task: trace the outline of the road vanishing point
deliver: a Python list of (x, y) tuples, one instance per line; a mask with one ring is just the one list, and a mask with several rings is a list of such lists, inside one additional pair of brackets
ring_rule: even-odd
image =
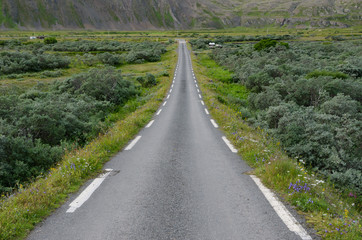
[(215, 240), (311, 239), (309, 235), (278, 200), (271, 191), (262, 186), (258, 178), (245, 174), (252, 169), (237, 155), (237, 151), (218, 128), (217, 122), (212, 119), (204, 103), (202, 93), (193, 71), (190, 55), (185, 42), (180, 40), (178, 51), (179, 57), (172, 84), (167, 96), (152, 120), (128, 145), (105, 165), (105, 172), (97, 178), (88, 182), (62, 206), (35, 228), (28, 237), (29, 240), (119, 240), (127, 239), (134, 240)]

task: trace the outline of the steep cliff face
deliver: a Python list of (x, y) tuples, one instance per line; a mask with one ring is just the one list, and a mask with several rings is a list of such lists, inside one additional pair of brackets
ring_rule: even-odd
[(357, 24), (361, 22), (361, 0), (306, 0), (302, 1), (286, 0), (257, 0), (253, 1), (243, 0), (216, 0), (212, 1), (206, 0), (135, 0), (0, 0), (0, 28), (39, 29), (106, 29), (129, 30), (160, 29), (220, 28), (226, 27), (274, 24), (281, 25), (285, 24), (290, 25), (307, 24), (319, 26), (326, 26), (330, 25), (343, 26), (347, 23), (353, 22)]

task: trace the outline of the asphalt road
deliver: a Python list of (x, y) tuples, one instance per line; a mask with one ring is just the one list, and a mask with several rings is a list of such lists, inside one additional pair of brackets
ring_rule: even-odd
[(87, 184), (65, 204), (35, 229), (27, 238), (32, 240), (49, 239), (155, 239), (159, 240), (200, 239), (210, 240), (233, 239), (301, 239), (295, 233), (291, 232), (276, 213), (249, 175), (243, 174), (251, 169), (222, 141), (222, 132), (215, 127), (206, 111), (192, 73), (192, 64), (185, 43), (180, 43), (178, 67), (172, 91), (154, 118), (153, 124), (139, 133), (138, 142), (129, 150), (124, 150), (107, 163), (105, 168), (113, 170), (83, 205), (69, 212), (69, 205), (91, 182)]

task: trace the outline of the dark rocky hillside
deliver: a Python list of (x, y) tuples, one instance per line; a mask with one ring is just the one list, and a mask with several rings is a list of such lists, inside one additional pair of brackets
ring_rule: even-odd
[(0, 0), (0, 29), (95, 29), (134, 30), (157, 29), (219, 28), (241, 26), (286, 25), (296, 27), (325, 27), (330, 26), (345, 27), (349, 25), (361, 24), (361, 0), (272, 0), (256, 0), (252, 1), (244, 0), (120, 0)]

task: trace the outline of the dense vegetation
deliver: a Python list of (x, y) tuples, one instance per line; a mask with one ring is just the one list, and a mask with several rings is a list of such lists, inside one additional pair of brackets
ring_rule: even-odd
[(9, 191), (17, 183), (21, 183), (38, 175), (46, 170), (61, 158), (65, 148), (72, 144), (82, 145), (95, 136), (102, 130), (102, 122), (110, 111), (134, 97), (139, 93), (132, 81), (124, 80), (120, 72), (112, 68), (107, 68), (98, 70), (93, 69), (88, 72), (73, 76), (64, 81), (54, 83), (51, 91), (43, 92), (32, 88), (20, 96), (12, 95), (0, 97), (0, 160), (0, 192)]
[[(58, 41), (54, 38), (47, 38), (42, 42), (34, 42), (23, 40), (9, 40), (0, 42), (0, 74), (3, 79), (17, 79), (22, 80), (29, 77), (48, 78), (63, 76), (64, 72), (63, 68), (73, 68), (84, 69), (81, 73), (53, 80), (48, 85), (38, 84), (31, 88), (25, 88), (20, 91), (4, 91), (4, 95), (0, 96), (0, 192), (10, 192), (19, 185), (43, 173), (60, 160), (66, 151), (75, 147), (82, 146), (91, 140), (110, 125), (110, 121), (105, 122), (109, 113), (123, 112), (122, 106), (130, 100), (142, 94), (142, 88), (154, 87), (158, 83), (154, 75), (148, 73), (144, 77), (140, 76), (124, 78), (119, 70), (110, 66), (117, 66), (128, 63), (156, 62), (160, 60), (162, 54), (166, 52), (165, 44), (153, 42), (84, 41)], [(89, 68), (97, 65), (97, 69)]]
[(0, 74), (10, 74), (30, 72), (36, 72), (48, 69), (65, 68), (69, 67), (70, 61), (68, 58), (57, 55), (49, 54), (36, 53), (18, 52), (0, 52)]
[[(211, 56), (220, 64), (233, 71), (235, 75), (224, 81), (245, 86), (251, 91), (247, 98), (232, 102), (233, 106), (252, 124), (268, 130), (272, 135), (279, 140), (284, 148), (291, 156), (298, 157), (312, 168), (322, 173), (341, 186), (354, 189), (361, 193), (362, 189), (362, 148), (361, 144), (362, 140), (362, 57), (356, 54), (362, 51), (361, 45), (355, 42), (324, 43), (318, 42), (293, 42), (288, 45), (274, 44), (263, 49), (255, 49), (254, 44), (226, 45), (221, 49), (215, 49)], [(219, 99), (226, 102), (228, 99)]]
[[(68, 58), (53, 54), (44, 54), (45, 51), (74, 54), (75, 53), (82, 55), (78, 57), (85, 64), (89, 66), (95, 65), (99, 62), (109, 65), (116, 66), (125, 63), (134, 63), (153, 62), (160, 61), (161, 57), (166, 51), (166, 45), (158, 42), (130, 42), (108, 41), (91, 41), (87, 40), (71, 41), (58, 41), (54, 38), (47, 38), (42, 42), (33, 42), (25, 40), (16, 40), (0, 41), (0, 47), (8, 52), (2, 52), (0, 63), (0, 73), (7, 74), (39, 71), (49, 69), (63, 68), (68, 67), (70, 63)], [(18, 52), (9, 52), (14, 50)]]

